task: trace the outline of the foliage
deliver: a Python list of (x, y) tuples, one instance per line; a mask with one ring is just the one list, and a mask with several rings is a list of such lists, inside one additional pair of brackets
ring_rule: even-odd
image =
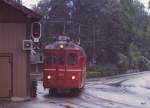
[(94, 77), (107, 76), (114, 75), (118, 74), (118, 69), (115, 65), (109, 64), (105, 65), (105, 64), (101, 65), (97, 65), (96, 67), (88, 67), (87, 71), (88, 69), (87, 76), (90, 77)]
[(121, 53), (118, 54), (119, 60), (117, 65), (118, 69), (118, 73), (125, 73), (129, 68), (129, 61), (128, 57)]
[[(96, 64), (98, 67), (102, 64), (112, 67), (111, 65), (117, 67), (119, 72), (124, 73), (127, 69), (132, 68), (142, 70), (149, 69), (150, 67), (149, 63), (150, 59), (150, 18), (148, 14), (145, 10), (145, 8), (143, 4), (137, 0), (42, 0), (38, 5), (38, 7), (34, 7), (34, 10), (38, 12), (43, 15), (42, 23), (43, 25), (43, 35), (42, 40), (43, 46), (50, 42), (54, 38), (60, 35), (65, 35), (69, 36), (75, 40), (81, 39), (81, 46), (85, 49), (88, 59), (88, 63), (95, 63), (93, 60), (96, 60)], [(96, 69), (97, 71), (101, 71), (97, 68)]]
[(133, 44), (131, 44), (130, 49), (131, 62), (130, 66), (131, 65), (130, 67), (134, 68), (135, 70), (135, 68), (141, 70), (141, 71), (145, 70), (150, 69), (150, 61), (147, 57), (142, 54), (142, 53), (138, 48), (138, 47)]

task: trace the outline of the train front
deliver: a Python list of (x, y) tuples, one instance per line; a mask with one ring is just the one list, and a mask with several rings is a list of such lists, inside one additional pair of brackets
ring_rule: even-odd
[(43, 76), (44, 74), (43, 82), (44, 88), (57, 89), (79, 89), (83, 87), (85, 82), (86, 72), (86, 59), (84, 51), (81, 47), (68, 40), (67, 38), (63, 37), (61, 37), (55, 42), (49, 45), (47, 45), (44, 51), (45, 58), (44, 59), (44, 71)]

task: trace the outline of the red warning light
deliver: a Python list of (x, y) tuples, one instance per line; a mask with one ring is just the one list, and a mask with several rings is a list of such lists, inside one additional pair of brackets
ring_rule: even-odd
[(39, 22), (36, 22), (32, 23), (32, 37), (35, 38), (40, 38), (41, 36), (41, 24)]

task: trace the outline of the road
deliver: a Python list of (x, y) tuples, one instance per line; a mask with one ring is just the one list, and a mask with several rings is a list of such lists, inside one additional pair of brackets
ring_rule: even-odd
[(80, 94), (76, 95), (69, 95), (65, 94), (65, 95), (60, 94), (59, 96), (48, 96), (48, 90), (44, 90), (41, 82), (38, 83), (38, 94), (37, 98), (33, 99), (30, 101), (18, 103), (13, 103), (1, 102), (0, 104), (0, 108), (150, 108), (150, 72), (144, 72), (136, 74), (131, 74), (115, 76), (110, 77), (100, 78), (89, 79), (87, 80), (85, 88)]

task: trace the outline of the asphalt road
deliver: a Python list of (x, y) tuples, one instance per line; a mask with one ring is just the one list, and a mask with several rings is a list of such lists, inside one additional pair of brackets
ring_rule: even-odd
[(42, 82), (38, 82), (38, 94), (37, 98), (32, 99), (29, 101), (25, 102), (17, 103), (2, 101), (0, 103), (0, 108), (150, 108), (150, 72), (142, 72), (142, 73), (122, 75), (114, 76), (110, 77), (100, 78), (89, 79), (86, 81), (86, 85), (84, 89), (80, 94), (76, 94), (60, 93), (59, 95), (55, 96), (49, 96), (48, 94), (48, 90), (44, 90), (42, 84)]

